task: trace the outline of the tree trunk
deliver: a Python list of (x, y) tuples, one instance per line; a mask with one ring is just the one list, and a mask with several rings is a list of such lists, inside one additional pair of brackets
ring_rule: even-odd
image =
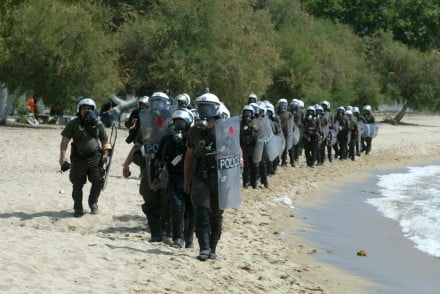
[(402, 120), (408, 109), (409, 108), (408, 101), (405, 101), (405, 102), (402, 108), (399, 113), (395, 116), (393, 120), (397, 123), (400, 123), (401, 119)]

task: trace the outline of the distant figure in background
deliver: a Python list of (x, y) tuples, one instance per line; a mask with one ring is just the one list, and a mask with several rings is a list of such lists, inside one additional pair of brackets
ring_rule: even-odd
[(117, 106), (116, 105), (110, 98), (102, 107), (100, 113), (101, 120), (106, 127), (111, 127), (114, 119), (112, 111), (113, 111), (113, 107)]

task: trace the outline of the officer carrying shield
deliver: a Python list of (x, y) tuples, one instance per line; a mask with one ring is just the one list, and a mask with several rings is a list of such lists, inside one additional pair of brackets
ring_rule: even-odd
[(126, 176), (130, 173), (129, 168), (130, 163), (133, 162), (133, 155), (140, 149), (144, 157), (145, 165), (140, 167), (143, 168), (139, 191), (145, 201), (142, 206), (142, 210), (145, 214), (147, 218), (151, 236), (150, 242), (161, 242), (163, 239), (163, 231), (168, 222), (166, 214), (168, 210), (167, 204), (168, 200), (166, 195), (161, 188), (154, 185), (154, 178), (156, 175), (153, 161), (155, 154), (158, 150), (161, 139), (170, 132), (168, 127), (171, 114), (169, 112), (171, 101), (165, 93), (161, 92), (155, 92), (149, 100), (150, 108), (139, 111), (140, 127), (134, 144), (123, 165), (123, 175)]
[[(200, 252), (197, 257), (200, 261), (204, 261), (208, 259), (216, 259), (216, 248), (221, 235), (223, 219), (223, 211), (220, 207), (220, 191), (219, 182), (220, 166), (218, 166), (217, 159), (221, 147), (226, 149), (235, 144), (235, 142), (217, 142), (216, 138), (217, 134), (216, 125), (221, 102), (217, 96), (211, 93), (206, 93), (196, 98), (195, 105), (199, 115), (199, 119), (194, 126), (189, 129), (187, 141), (187, 151), (184, 163), (184, 187), (186, 193), (191, 193), (191, 197), (195, 212), (196, 220), (195, 229), (198, 240)], [(229, 128), (230, 134), (236, 137), (238, 147), (239, 143), (238, 130), (239, 124), (237, 119), (237, 129)], [(240, 157), (238, 153), (238, 163), (234, 157), (227, 163), (229, 167), (238, 165), (239, 171)], [(228, 179), (224, 185), (228, 185), (228, 182), (234, 181), (234, 179)], [(238, 184), (238, 193), (240, 186), (239, 181)], [(222, 145), (217, 147), (217, 143)]]
[(242, 179), (243, 179), (243, 188), (248, 188), (250, 184), (254, 189), (257, 187), (257, 168), (253, 162), (253, 156), (255, 148), (257, 138), (258, 126), (258, 122), (254, 118), (254, 108), (249, 105), (245, 105), (242, 110), (242, 113), (240, 125), (240, 145), (242, 149), (244, 163)]
[(83, 98), (78, 102), (77, 113), (77, 117), (69, 122), (61, 133), (62, 137), (60, 145), (60, 153), (59, 164), (62, 166), (68, 164), (66, 158), (66, 151), (69, 141), (72, 139), (70, 158), (71, 164), (71, 168), (69, 178), (73, 186), (72, 192), (72, 196), (74, 203), (74, 217), (80, 217), (84, 214), (82, 205), (83, 193), (82, 189), (87, 179), (91, 182), (91, 187), (88, 202), (92, 214), (96, 214), (99, 212), (98, 205), (98, 199), (104, 183), (104, 170), (103, 165), (108, 161), (109, 152), (112, 148), (103, 125), (98, 119), (95, 101), (90, 98)]
[[(363, 107), (362, 114), (365, 119), (367, 125), (368, 124), (375, 124), (375, 118), (373, 114), (372, 113), (372, 108), (370, 105), (366, 105)], [(365, 152), (366, 156), (367, 155), (370, 153), (372, 145), (372, 141), (373, 137), (362, 137), (361, 144), (362, 148), (362, 152)]]

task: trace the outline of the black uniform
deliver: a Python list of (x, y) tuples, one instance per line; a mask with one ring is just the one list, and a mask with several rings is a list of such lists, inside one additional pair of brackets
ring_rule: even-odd
[(338, 128), (337, 138), (337, 142), (334, 147), (335, 149), (335, 156), (339, 156), (339, 160), (343, 160), (347, 159), (348, 151), (348, 142), (350, 134), (350, 123), (348, 119), (346, 118), (344, 114), (341, 114), (336, 117), (336, 124)]
[(195, 229), (200, 249), (199, 260), (205, 260), (208, 258), (215, 258), (216, 248), (221, 235), (223, 219), (223, 210), (219, 209), (218, 179), (216, 161), (215, 157), (216, 150), (215, 127), (211, 128), (202, 128), (198, 126), (190, 127), (187, 140), (187, 147), (193, 149), (193, 159), (191, 167), (191, 198), (195, 212), (196, 221), (195, 224)]
[(250, 185), (254, 188), (256, 188), (257, 174), (257, 169), (253, 161), (253, 158), (255, 147), (257, 140), (258, 127), (257, 120), (253, 119), (249, 121), (245, 121), (242, 119), (240, 123), (240, 145), (242, 150), (243, 164), (244, 164), (242, 177), (243, 179), (243, 187), (246, 188)]
[(317, 154), (319, 139), (321, 132), (321, 128), (319, 120), (313, 117), (310, 121), (307, 117), (303, 119), (302, 127), (303, 133), (303, 144), (306, 157), (307, 164), (309, 167), (313, 167), (317, 158)]
[(193, 239), (195, 217), (193, 208), (190, 197), (184, 191), (184, 159), (186, 152), (186, 138), (184, 137), (182, 141), (178, 141), (174, 140), (174, 135), (168, 135), (163, 138), (160, 144), (159, 149), (156, 155), (156, 160), (165, 163), (169, 175), (168, 190), (168, 198), (171, 204), (172, 226), (172, 232), (174, 244), (176, 246), (181, 247), (183, 242), (181, 241), (185, 240), (185, 247), (192, 247)]

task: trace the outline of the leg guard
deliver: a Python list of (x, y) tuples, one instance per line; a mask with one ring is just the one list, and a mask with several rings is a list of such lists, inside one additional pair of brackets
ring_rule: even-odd
[(215, 254), (217, 245), (219, 240), (220, 240), (221, 234), (222, 229), (223, 217), (222, 215), (212, 215), (210, 219), (211, 228), (210, 241), (210, 246), (211, 252)]
[(206, 207), (200, 206), (195, 209), (196, 219), (195, 228), (200, 250), (200, 254), (197, 258), (202, 261), (209, 259), (210, 250), (209, 217), (209, 209)]

